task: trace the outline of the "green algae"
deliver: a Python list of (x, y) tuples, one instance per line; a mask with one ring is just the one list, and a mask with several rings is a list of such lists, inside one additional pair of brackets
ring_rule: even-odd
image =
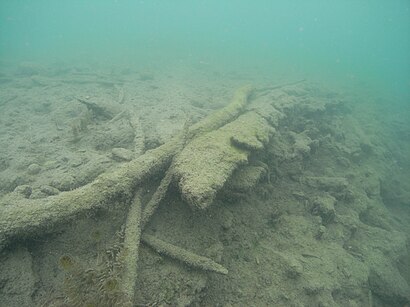
[(197, 137), (187, 145), (176, 159), (174, 168), (181, 192), (184, 198), (192, 207), (202, 209), (208, 207), (213, 201), (217, 192), (221, 189), (232, 174), (239, 166), (247, 164), (249, 155), (253, 151), (262, 149), (268, 141), (273, 130), (265, 119), (255, 112), (251, 111), (240, 116), (235, 120), (218, 129)]

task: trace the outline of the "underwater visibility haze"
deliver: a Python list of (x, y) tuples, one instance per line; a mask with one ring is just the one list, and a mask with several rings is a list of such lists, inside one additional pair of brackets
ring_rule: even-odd
[(0, 1), (0, 306), (410, 306), (410, 2), (406, 0), (314, 0), (310, 1), (240, 0), (142, 0), (4, 1)]

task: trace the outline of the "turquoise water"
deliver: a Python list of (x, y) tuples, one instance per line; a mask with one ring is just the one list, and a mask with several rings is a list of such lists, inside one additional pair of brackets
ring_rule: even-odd
[(410, 0), (88, 0), (0, 0), (0, 306), (131, 306), (131, 302), (139, 306), (410, 306)]
[(341, 82), (358, 79), (381, 86), (408, 100), (410, 83), (410, 4), (408, 0), (342, 1), (271, 1), (266, 0), (250, 1), (105, 1), (28, 1), (3, 1), (0, 5), (0, 55), (2, 60), (31, 61), (35, 60), (54, 61), (96, 61), (113, 65), (128, 65), (146, 63), (166, 64), (177, 61), (195, 62), (233, 69), (243, 69), (256, 68), (269, 73), (295, 72), (325, 79), (330, 77)]

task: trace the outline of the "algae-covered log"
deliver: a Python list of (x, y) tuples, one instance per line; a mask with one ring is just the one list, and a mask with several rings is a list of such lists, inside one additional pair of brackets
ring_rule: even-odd
[(135, 187), (150, 176), (154, 175), (163, 170), (169, 165), (176, 149), (180, 147), (175, 140), (148, 152), (134, 160), (125, 164), (109, 174), (103, 174), (98, 177), (91, 183), (75, 190), (67, 192), (63, 192), (56, 196), (51, 196), (46, 199), (34, 200), (25, 199), (15, 193), (11, 193), (4, 198), (0, 200), (0, 250), (2, 245), (8, 239), (12, 237), (38, 234), (38, 232), (47, 232), (52, 231), (53, 226), (71, 219), (77, 215), (86, 211), (110, 205), (116, 200), (129, 200)]
[(229, 104), (225, 107), (219, 110), (195, 124), (191, 127), (188, 136), (189, 140), (190, 139), (196, 136), (210, 131), (215, 130), (236, 118), (244, 109), (248, 102), (250, 96), (253, 90), (251, 86), (244, 86), (236, 91), (233, 98)]
[(157, 189), (154, 193), (150, 200), (145, 207), (141, 218), (141, 229), (145, 229), (144, 228), (154, 213), (165, 196), (172, 179), (173, 174), (172, 171), (168, 170)]
[(240, 116), (235, 120), (216, 130), (204, 134), (196, 138), (186, 146), (176, 159), (174, 168), (176, 177), (182, 194), (185, 200), (193, 207), (203, 209), (209, 206), (213, 201), (217, 193), (222, 187), (238, 166), (246, 164), (251, 151), (262, 149), (264, 145), (269, 141), (269, 137), (273, 130), (267, 121), (261, 116), (255, 112), (251, 111)]
[(187, 265), (193, 267), (199, 268), (203, 270), (211, 271), (222, 274), (228, 274), (228, 270), (221, 265), (206, 257), (200, 256), (186, 250), (163, 241), (151, 235), (143, 234), (141, 240), (146, 244), (152, 248), (159, 253), (166, 255), (177, 260), (181, 261)]
[(134, 301), (135, 288), (137, 277), (137, 268), (138, 254), (140, 242), (141, 231), (141, 227), (140, 223), (141, 219), (141, 206), (142, 208), (140, 191), (138, 191), (135, 196), (128, 213), (127, 220), (125, 225), (124, 248), (124, 268), (122, 278), (122, 282), (121, 287), (123, 292), (127, 297), (130, 302)]
[(248, 191), (257, 185), (257, 184), (263, 176), (267, 175), (267, 168), (260, 166), (249, 165), (242, 168), (237, 169), (229, 180), (225, 186), (225, 188), (229, 190), (234, 192), (243, 193)]
[(79, 214), (101, 207), (108, 206), (115, 200), (122, 199), (130, 199), (134, 189), (144, 180), (166, 169), (175, 154), (181, 147), (181, 142), (220, 127), (238, 116), (246, 104), (251, 90), (248, 86), (237, 91), (231, 103), (192, 126), (188, 132), (188, 137), (177, 136), (165, 144), (155, 149), (148, 151), (134, 160), (124, 164), (112, 173), (106, 173), (101, 175), (93, 182), (75, 190), (61, 193), (56, 196), (52, 196), (46, 199), (37, 200), (25, 199), (15, 193), (11, 193), (0, 200), (0, 251), (11, 238), (23, 237), (52, 232), (54, 227), (60, 223), (67, 222)]

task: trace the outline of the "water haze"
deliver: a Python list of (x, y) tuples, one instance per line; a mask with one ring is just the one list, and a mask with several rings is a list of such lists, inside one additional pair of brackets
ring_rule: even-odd
[(244, 70), (257, 68), (264, 72), (274, 73), (293, 72), (342, 81), (352, 79), (365, 80), (384, 87), (408, 98), (410, 77), (410, 4), (407, 0), (381, 1), (269, 1), (265, 0), (251, 1), (155, 1), (45, 1), (2, 1), (0, 15), (0, 54), (2, 59), (21, 61), (39, 60), (44, 61), (95, 61), (111, 65), (129, 65), (145, 63), (165, 65), (179, 61), (195, 62), (230, 69)]
[(0, 0), (0, 306), (356, 306), (399, 307), (410, 306), (410, 0), (32, 0)]

